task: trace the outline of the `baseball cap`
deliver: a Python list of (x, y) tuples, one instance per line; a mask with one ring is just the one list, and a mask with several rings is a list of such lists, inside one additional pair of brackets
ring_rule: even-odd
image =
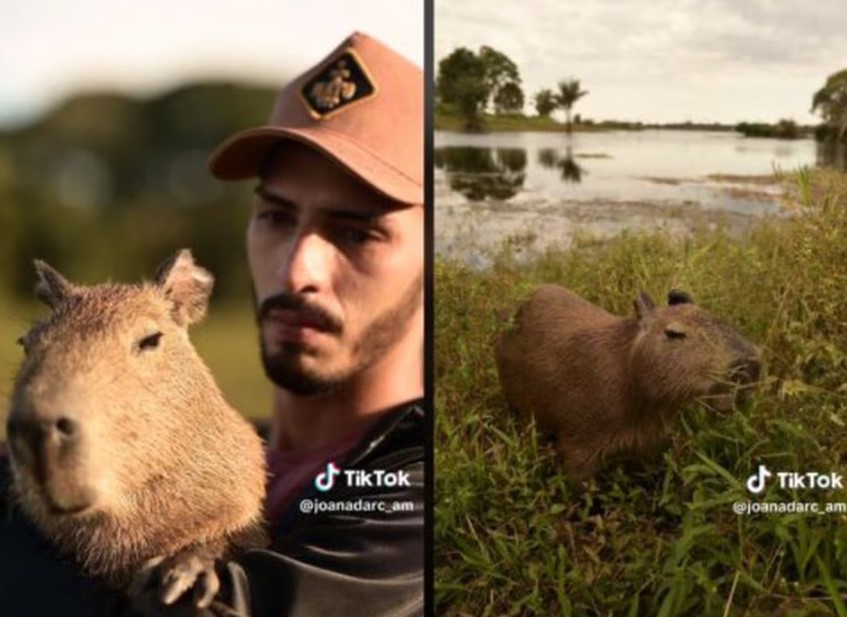
[(372, 37), (356, 32), (347, 38), (321, 62), (286, 85), (279, 94), (267, 125), (242, 131), (225, 140), (210, 154), (209, 167), (214, 176), (223, 180), (238, 180), (258, 176), (270, 152), (287, 140), (303, 143), (320, 151), (377, 191), (397, 201), (408, 204), (423, 204), (424, 145), (424, 93), (423, 72), (419, 67)]

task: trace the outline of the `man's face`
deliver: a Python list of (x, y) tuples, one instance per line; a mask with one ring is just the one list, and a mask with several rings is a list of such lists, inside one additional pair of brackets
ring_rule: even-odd
[(247, 233), (248, 258), (255, 290), (263, 360), (268, 377), (280, 387), (302, 395), (318, 394), (336, 389), (381, 360), (399, 345), (420, 340), (423, 324), (422, 299), (423, 263), (423, 207), (404, 207), (373, 191), (323, 155), (297, 144), (286, 144), (274, 155), (256, 191), (257, 195)]

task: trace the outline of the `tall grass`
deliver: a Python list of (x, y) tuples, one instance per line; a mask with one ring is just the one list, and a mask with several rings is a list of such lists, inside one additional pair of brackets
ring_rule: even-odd
[[(847, 210), (847, 177), (833, 173), (801, 171), (792, 181), (798, 216), (765, 222), (742, 240), (719, 231), (697, 232), (686, 238), (628, 234), (604, 243), (581, 242), (571, 251), (549, 250), (526, 260), (512, 245), (504, 245), (484, 272), (442, 259), (436, 263), (436, 598), (439, 615), (751, 615), (847, 615), (847, 514), (734, 514), (734, 501), (788, 501), (847, 502), (847, 491), (781, 490), (773, 481), (763, 495), (751, 496), (743, 483), (763, 463), (775, 471), (847, 472)], [(681, 411), (662, 457), (637, 468), (607, 467), (581, 491), (570, 487), (546, 444), (513, 418), (500, 393), (492, 353), (497, 311), (513, 308), (538, 283), (559, 282), (618, 315), (629, 313), (637, 291), (646, 290), (658, 301), (673, 287), (691, 292), (698, 303), (729, 320), (763, 349), (767, 373), (758, 394), (732, 414), (718, 417), (697, 406)]]

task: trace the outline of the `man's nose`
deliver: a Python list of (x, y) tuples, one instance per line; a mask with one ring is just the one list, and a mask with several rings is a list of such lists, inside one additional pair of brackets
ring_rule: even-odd
[(277, 273), (283, 283), (285, 291), (292, 293), (313, 292), (321, 290), (327, 280), (334, 247), (327, 240), (313, 230), (306, 229), (298, 232), (292, 239), (287, 249), (284, 260)]

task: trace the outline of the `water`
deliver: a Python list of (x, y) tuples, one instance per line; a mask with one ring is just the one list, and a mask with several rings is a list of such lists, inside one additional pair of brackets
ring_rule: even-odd
[(733, 133), (717, 132), (648, 130), (584, 133), (518, 133), (471, 134), (436, 132), (436, 252), (474, 261), (485, 248), (511, 238), (538, 248), (553, 244), (568, 245), (577, 234), (606, 238), (627, 229), (663, 229), (683, 233), (694, 228), (723, 226), (740, 232), (762, 217), (779, 214), (784, 190), (773, 178), (774, 170), (790, 171), (815, 164), (818, 156), (814, 140), (749, 139)]

